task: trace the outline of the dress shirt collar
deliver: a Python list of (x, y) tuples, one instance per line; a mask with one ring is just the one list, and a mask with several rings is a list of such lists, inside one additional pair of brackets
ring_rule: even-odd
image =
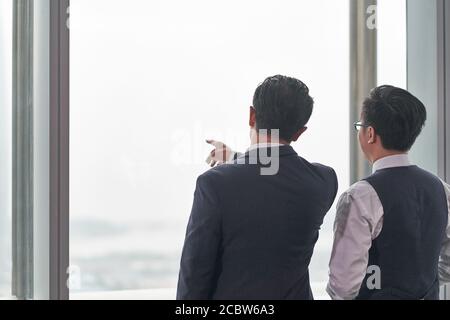
[(373, 173), (374, 173), (379, 170), (390, 168), (399, 167), (406, 167), (411, 166), (410, 159), (409, 161), (409, 156), (406, 154), (403, 154), (399, 155), (390, 156), (377, 160), (373, 165)]
[(257, 144), (250, 146), (250, 148), (246, 151), (250, 151), (261, 148), (278, 148), (284, 146), (284, 145), (277, 143), (259, 143), (261, 144)]

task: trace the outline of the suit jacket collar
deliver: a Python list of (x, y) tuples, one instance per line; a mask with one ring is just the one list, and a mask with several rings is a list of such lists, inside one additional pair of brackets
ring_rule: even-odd
[(260, 147), (249, 150), (245, 153), (245, 157), (247, 158), (251, 156), (257, 156), (258, 154), (269, 155), (271, 154), (270, 151), (271, 148), (275, 148), (279, 149), (279, 156), (282, 157), (290, 156), (294, 155), (298, 155), (296, 151), (294, 150), (292, 146), (288, 145), (283, 145), (279, 146), (271, 146), (273, 147), (267, 146), (260, 146)]

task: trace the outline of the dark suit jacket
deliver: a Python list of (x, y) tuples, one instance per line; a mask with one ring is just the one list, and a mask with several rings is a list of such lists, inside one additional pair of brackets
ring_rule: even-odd
[(272, 176), (261, 175), (261, 164), (237, 164), (237, 161), (249, 163), (254, 155), (247, 153), (233, 163), (220, 166), (209, 171), (198, 178), (192, 211), (187, 230), (186, 238), (182, 256), (177, 295), (178, 300), (256, 300), (313, 299), (309, 281), (308, 268), (324, 217), (332, 205), (336, 196), (338, 185), (335, 172), (331, 168), (317, 164), (312, 164), (297, 155), (291, 146), (281, 146), (279, 150), (279, 173)]

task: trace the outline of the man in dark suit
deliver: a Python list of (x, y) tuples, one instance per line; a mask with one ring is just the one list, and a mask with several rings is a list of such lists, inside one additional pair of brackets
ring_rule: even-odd
[[(188, 226), (181, 262), (177, 296), (178, 300), (254, 300), (313, 299), (309, 279), (308, 268), (324, 217), (334, 202), (338, 186), (336, 174), (331, 168), (317, 164), (312, 164), (299, 156), (290, 145), (304, 133), (313, 109), (313, 100), (306, 85), (296, 79), (276, 75), (265, 80), (255, 92), (253, 105), (250, 109), (251, 145), (246, 154), (233, 156), (233, 160), (212, 169), (198, 178), (192, 211)], [(231, 152), (225, 152), (223, 162), (227, 161)], [(270, 166), (275, 170), (263, 171)]]

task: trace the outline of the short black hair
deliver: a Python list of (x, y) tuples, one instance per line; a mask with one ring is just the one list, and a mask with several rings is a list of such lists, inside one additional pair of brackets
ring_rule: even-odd
[(297, 79), (280, 75), (267, 78), (257, 89), (254, 95), (253, 104), (256, 114), (256, 126), (258, 130), (264, 129), (269, 130), (279, 130), (280, 138), (286, 141), (291, 142), (295, 133), (306, 125), (312, 114), (314, 102), (312, 97), (309, 94), (309, 88), (301, 81)]
[(427, 112), (423, 103), (409, 92), (403, 89), (388, 85), (384, 85), (373, 89), (368, 98), (364, 101), (362, 114), (365, 125), (372, 126), (380, 137), (383, 147), (388, 150), (406, 152), (410, 150), (424, 127), (427, 119)]

